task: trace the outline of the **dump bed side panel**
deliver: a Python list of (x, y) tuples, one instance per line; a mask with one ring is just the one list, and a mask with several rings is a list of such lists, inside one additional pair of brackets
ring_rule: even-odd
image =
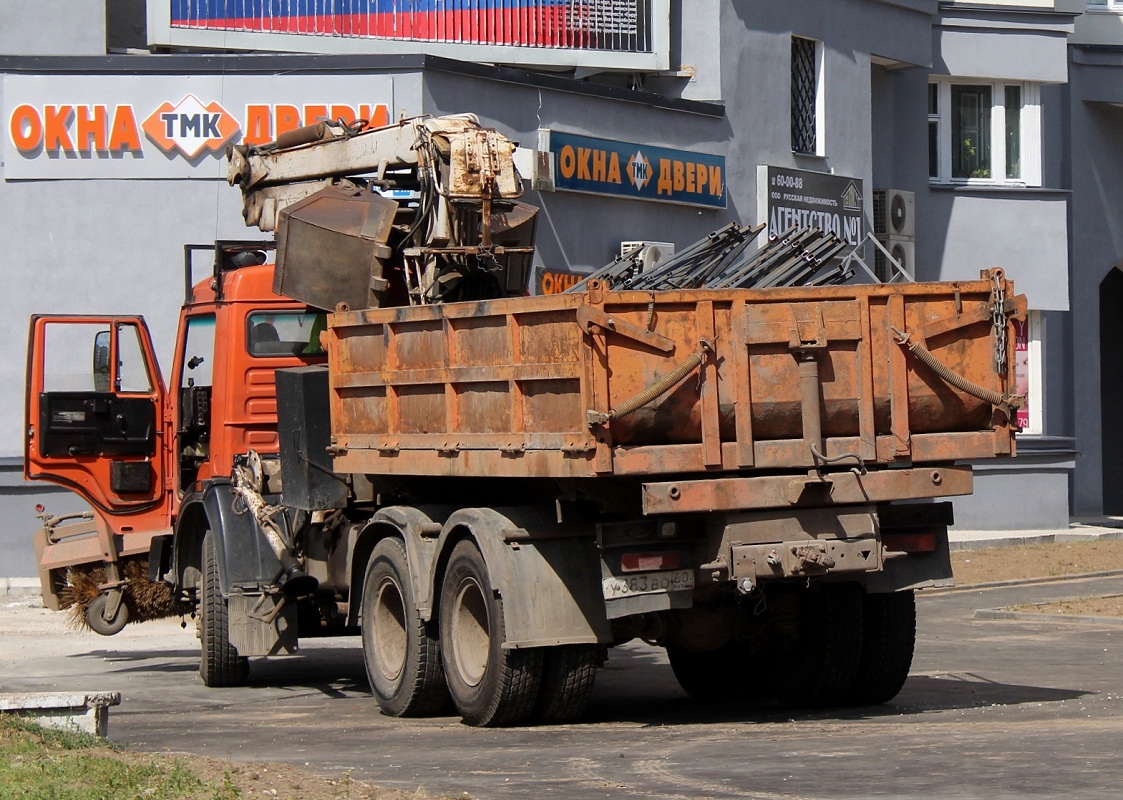
[[(1012, 317), (1019, 313), (1011, 284), (997, 270), (974, 282), (765, 290), (608, 292), (595, 285), (586, 293), (335, 314), (329, 326), (335, 468), (345, 472), (415, 475), (574, 477), (810, 468), (827, 460), (893, 465), (1012, 455), (1014, 434), (1007, 415), (979, 390), (1006, 397), (1014, 385)], [(919, 345), (947, 369), (943, 378), (909, 348)], [(947, 370), (959, 377), (960, 389), (948, 383)]]

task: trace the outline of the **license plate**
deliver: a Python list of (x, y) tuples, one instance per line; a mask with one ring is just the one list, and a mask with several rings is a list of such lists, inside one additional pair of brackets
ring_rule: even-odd
[(633, 575), (605, 577), (602, 581), (603, 595), (605, 599), (613, 599), (631, 596), (694, 589), (694, 570), (690, 569), (676, 570), (633, 574)]

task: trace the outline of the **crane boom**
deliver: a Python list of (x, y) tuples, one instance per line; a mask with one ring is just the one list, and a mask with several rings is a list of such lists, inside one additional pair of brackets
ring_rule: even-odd
[(513, 159), (515, 144), (499, 132), (482, 126), (474, 115), (408, 118), (389, 126), (365, 130), (341, 121), (320, 123), (285, 134), (267, 145), (238, 145), (228, 149), (228, 182), (242, 190), (245, 224), (277, 235), (279, 257), (274, 289), (313, 305), (333, 309), (342, 304), (350, 309), (506, 296), (524, 291), (533, 250), (535, 207), (516, 202), (524, 189)]

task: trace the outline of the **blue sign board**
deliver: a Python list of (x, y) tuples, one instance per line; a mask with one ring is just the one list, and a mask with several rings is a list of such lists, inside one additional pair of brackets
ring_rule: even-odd
[(554, 189), (719, 208), (726, 208), (725, 158), (720, 156), (550, 131), (550, 148), (554, 161)]

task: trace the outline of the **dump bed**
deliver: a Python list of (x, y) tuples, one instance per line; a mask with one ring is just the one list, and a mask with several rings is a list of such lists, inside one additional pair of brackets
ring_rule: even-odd
[(866, 469), (1013, 455), (1014, 317), (1024, 313), (1024, 298), (1017, 298), (1001, 270), (989, 270), (978, 281), (759, 290), (612, 292), (593, 281), (583, 293), (335, 313), (329, 323), (332, 440), (336, 471), (388, 475), (489, 476), (571, 478), (755, 471), (798, 471), (834, 464)]

